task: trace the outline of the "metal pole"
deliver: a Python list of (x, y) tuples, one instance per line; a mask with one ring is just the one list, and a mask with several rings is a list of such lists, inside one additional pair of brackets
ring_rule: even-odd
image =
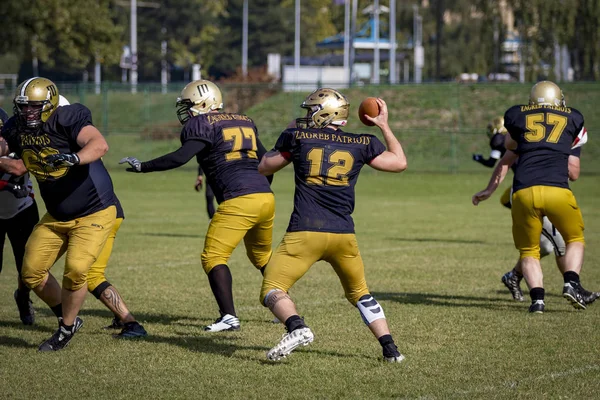
[(138, 77), (137, 68), (137, 0), (131, 0), (131, 24), (130, 28), (131, 42), (131, 72), (130, 76), (131, 80), (131, 92), (136, 94), (137, 90)]
[(296, 86), (298, 89), (299, 85), (298, 79), (299, 81), (300, 59), (300, 24), (301, 20), (300, 18), (301, 4), (301, 0), (295, 0), (295, 46), (294, 57), (295, 79)]
[[(167, 41), (163, 39), (161, 42), (161, 91), (163, 94), (167, 93), (168, 77), (167, 49), (168, 45)], [(163, 37), (166, 32), (166, 28), (162, 28)]]
[(373, 71), (372, 84), (380, 84), (379, 74), (380, 76), (380, 62), (379, 43), (379, 39), (380, 34), (379, 29), (379, 16), (380, 12), (379, 5), (379, 0), (374, 0), (374, 16), (373, 14), (374, 20), (374, 52)]
[(94, 74), (95, 88), (95, 94), (99, 95), (101, 91), (101, 65), (98, 57), (96, 57), (95, 64)]
[(422, 79), (423, 56), (422, 39), (422, 18), (419, 14), (418, 7), (417, 5), (413, 5), (414, 18), (413, 35), (414, 64), (414, 79), (415, 83), (421, 83)]
[(242, 75), (245, 79), (247, 76), (248, 52), (248, 0), (244, 0), (243, 5), (243, 21), (242, 44)]
[(354, 40), (356, 33), (356, 21), (358, 5), (358, 0), (352, 0), (351, 20), (350, 39), (350, 45), (349, 68), (349, 79), (348, 86), (351, 86), (353, 82), (355, 56)]
[(344, 21), (344, 57), (343, 59), (344, 73), (348, 82), (350, 78), (350, 18), (350, 0), (346, 0), (344, 4), (345, 8)]
[(390, 44), (389, 57), (389, 84), (397, 84), (396, 69), (396, 0), (390, 0), (389, 21)]

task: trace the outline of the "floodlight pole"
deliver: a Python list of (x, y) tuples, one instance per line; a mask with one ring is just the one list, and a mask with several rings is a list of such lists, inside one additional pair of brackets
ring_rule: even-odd
[(138, 77), (137, 66), (137, 0), (131, 0), (131, 23), (130, 27), (131, 47), (131, 71), (130, 75), (131, 85), (131, 92), (136, 94), (137, 90)]
[(380, 71), (380, 62), (379, 41), (380, 37), (379, 28), (379, 17), (380, 13), (379, 4), (379, 0), (374, 0), (373, 8), (374, 18), (374, 54), (372, 82), (372, 84), (380, 84), (380, 79), (379, 75)]
[(355, 56), (354, 40), (356, 33), (356, 20), (358, 9), (358, 0), (352, 0), (351, 21), (350, 38), (349, 42), (350, 46), (349, 67), (349, 77), (348, 86), (352, 86), (353, 82)]
[(390, 48), (389, 53), (389, 84), (397, 84), (396, 73), (396, 0), (390, 0), (389, 19)]
[(244, 79), (247, 77), (248, 59), (248, 0), (244, 0), (243, 5), (243, 21), (242, 44), (242, 75)]
[(300, 24), (301, 20), (300, 16), (301, 8), (301, 0), (295, 0), (295, 44), (294, 59), (295, 79), (297, 89), (299, 85), (298, 79), (299, 81), (300, 63)]
[(350, 70), (351, 72), (350, 63), (350, 4), (350, 0), (346, 0), (344, 3), (345, 10), (344, 19), (344, 56), (343, 60), (344, 66), (344, 72), (346, 75), (346, 79), (350, 80)]

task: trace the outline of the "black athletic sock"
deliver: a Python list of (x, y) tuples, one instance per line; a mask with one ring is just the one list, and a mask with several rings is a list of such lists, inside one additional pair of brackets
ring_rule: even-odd
[(55, 315), (57, 318), (61, 318), (63, 316), (62, 313), (62, 303), (59, 303), (59, 304), (52, 307), (50, 307), (52, 311)]
[(522, 273), (518, 271), (517, 271), (514, 267), (512, 271), (515, 276), (517, 276), (520, 280), (523, 276)]
[(208, 274), (209, 283), (222, 315), (228, 314), (236, 316), (232, 291), (232, 275), (227, 265), (222, 264), (214, 267)]
[(298, 315), (293, 315), (286, 320), (285, 323), (286, 328), (289, 333), (297, 329), (307, 327), (305, 324), (303, 319)]
[(17, 298), (20, 299), (29, 299), (30, 297), (30, 295), (31, 289), (25, 287), (23, 288), (18, 288), (17, 291)]
[(545, 296), (545, 292), (544, 288), (537, 287), (530, 289), (530, 295), (532, 302), (534, 302), (538, 300), (542, 300), (543, 301)]
[(378, 338), (378, 340), (381, 346), (383, 347), (389, 344), (393, 344), (394, 342), (393, 338), (392, 338), (391, 334), (387, 334)]
[(580, 282), (580, 278), (578, 274), (576, 272), (572, 271), (568, 271), (563, 274), (564, 279), (564, 283), (574, 282), (579, 284)]

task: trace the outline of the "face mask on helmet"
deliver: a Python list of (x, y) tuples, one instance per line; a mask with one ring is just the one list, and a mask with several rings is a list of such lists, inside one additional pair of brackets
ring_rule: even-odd
[(19, 102), (15, 101), (15, 107), (14, 111), (17, 116), (19, 124), (24, 127), (29, 128), (38, 128), (43, 123), (42, 118), (42, 114), (44, 111), (44, 102)]
[(17, 121), (23, 128), (30, 129), (38, 128), (45, 122), (46, 122), (58, 107), (59, 97), (58, 89), (54, 83), (48, 79), (40, 77), (35, 77), (27, 80), (19, 85), (13, 100), (14, 107), (14, 111), (17, 116)]

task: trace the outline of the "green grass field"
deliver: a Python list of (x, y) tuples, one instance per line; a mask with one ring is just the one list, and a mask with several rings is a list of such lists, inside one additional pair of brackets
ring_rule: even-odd
[[(370, 289), (384, 307), (392, 332), (407, 361), (398, 365), (382, 364), (379, 345), (363, 324), (357, 311), (347, 303), (336, 276), (328, 265), (318, 262), (290, 293), (316, 336), (315, 342), (279, 363), (266, 362), (265, 352), (277, 343), (285, 329), (270, 322), (272, 317), (258, 302), (261, 275), (251, 267), (241, 246), (229, 260), (234, 280), (234, 294), (243, 329), (236, 333), (206, 334), (201, 328), (217, 316), (217, 309), (199, 259), (207, 222), (203, 196), (193, 192), (194, 173), (191, 166), (171, 172), (140, 175), (127, 173), (115, 166), (115, 160), (128, 150), (152, 153), (151, 149), (114, 143), (107, 161), (127, 217), (120, 231), (107, 274), (150, 335), (142, 341), (118, 341), (101, 328), (111, 322), (111, 314), (90, 294), (80, 314), (86, 323), (66, 350), (52, 354), (37, 354), (37, 346), (54, 332), (57, 321), (39, 299), (34, 299), (37, 315), (35, 327), (21, 327), (12, 295), (17, 277), (9, 246), (5, 247), (4, 270), (0, 278), (0, 399), (111, 398), (228, 398), (343, 399), (418, 398), (422, 399), (505, 398), (595, 398), (600, 392), (600, 330), (600, 304), (593, 304), (584, 312), (574, 310), (561, 295), (562, 279), (550, 257), (543, 260), (547, 294), (545, 315), (528, 315), (527, 304), (514, 302), (499, 280), (502, 274), (511, 268), (518, 255), (512, 244), (510, 214), (498, 202), (500, 193), (476, 208), (469, 203), (472, 194), (486, 185), (490, 170), (472, 174), (429, 174), (410, 171), (397, 175), (365, 171), (357, 186), (356, 228)], [(597, 176), (584, 176), (572, 185), (583, 212), (586, 225), (587, 254), (582, 279), (587, 289), (600, 289), (600, 187)], [(277, 174), (273, 187), (278, 202), (274, 246), (284, 233), (292, 207), (293, 177), (289, 170)], [(56, 275), (62, 275), (62, 260), (51, 271)]]

